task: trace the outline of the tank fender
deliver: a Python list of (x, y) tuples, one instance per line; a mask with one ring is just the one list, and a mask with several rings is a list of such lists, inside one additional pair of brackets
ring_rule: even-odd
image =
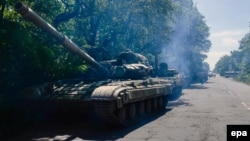
[(126, 93), (125, 91), (132, 88), (133, 87), (129, 87), (113, 86), (102, 86), (97, 88), (92, 92), (91, 99), (91, 100), (96, 101), (116, 101), (117, 107), (117, 108), (121, 108), (123, 105), (125, 103), (129, 101), (129, 99), (126, 95)]

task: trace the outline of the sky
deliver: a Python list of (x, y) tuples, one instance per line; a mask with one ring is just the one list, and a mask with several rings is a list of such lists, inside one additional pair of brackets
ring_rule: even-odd
[(210, 50), (208, 54), (207, 52), (208, 58), (204, 61), (209, 63), (211, 71), (213, 69), (216, 63), (222, 56), (226, 55), (230, 55), (230, 51), (234, 50), (238, 50), (239, 46), (239, 42), (246, 34), (250, 32), (250, 0), (193, 0), (194, 4), (198, 9), (199, 11), (205, 18), (206, 23), (210, 29), (210, 36), (209, 38), (212, 44), (212, 45)]

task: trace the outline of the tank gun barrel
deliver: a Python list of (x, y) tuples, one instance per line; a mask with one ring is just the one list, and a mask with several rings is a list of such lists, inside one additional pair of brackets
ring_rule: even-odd
[(38, 27), (44, 30), (52, 36), (61, 44), (66, 48), (67, 48), (71, 51), (79, 56), (84, 60), (90, 65), (98, 71), (99, 71), (99, 73), (107, 75), (107, 72), (103, 66), (96, 61), (90, 56), (82, 50), (73, 42), (67, 37), (65, 36), (54, 28), (52, 25), (47, 22), (41, 17), (37, 14), (30, 8), (26, 5), (21, 2), (17, 2), (15, 5), (15, 8), (16, 12), (20, 13), (24, 19), (26, 19), (30, 21)]

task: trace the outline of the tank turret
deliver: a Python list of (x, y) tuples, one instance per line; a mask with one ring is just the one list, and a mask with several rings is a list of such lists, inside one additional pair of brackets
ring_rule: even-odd
[(73, 111), (82, 112), (87, 112), (92, 111), (105, 122), (117, 126), (127, 126), (142, 118), (144, 115), (151, 114), (164, 109), (168, 101), (168, 96), (172, 93), (173, 87), (172, 83), (170, 80), (158, 78), (149, 78), (153, 68), (147, 63), (147, 59), (142, 55), (129, 51), (129, 50), (122, 53), (116, 59), (98, 62), (80, 48), (68, 38), (59, 32), (27, 6), (21, 2), (17, 2), (15, 6), (16, 11), (22, 15), (26, 19), (47, 32), (65, 47), (85, 60), (99, 75), (101, 79), (95, 79), (93, 82), (88, 79), (60, 80), (53, 82), (46, 82), (43, 84), (29, 87), (23, 90), (21, 95), (25, 101), (29, 102), (28, 106), (43, 111), (48, 115), (48, 113)]

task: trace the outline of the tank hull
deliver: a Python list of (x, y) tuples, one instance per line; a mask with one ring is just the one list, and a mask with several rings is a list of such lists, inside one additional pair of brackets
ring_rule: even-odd
[(168, 97), (172, 92), (173, 89), (170, 81), (158, 78), (150, 78), (142, 80), (112, 80), (100, 81), (89, 83), (85, 83), (85, 81), (81, 81), (59, 82), (47, 83), (37, 86), (27, 88), (22, 93), (21, 98), (35, 111), (39, 112), (43, 116), (48, 118), (57, 114), (69, 113), (73, 112), (88, 115), (93, 113), (99, 118), (109, 125), (121, 127), (123, 126), (127, 126), (139, 120), (145, 116), (165, 109), (168, 101)]

